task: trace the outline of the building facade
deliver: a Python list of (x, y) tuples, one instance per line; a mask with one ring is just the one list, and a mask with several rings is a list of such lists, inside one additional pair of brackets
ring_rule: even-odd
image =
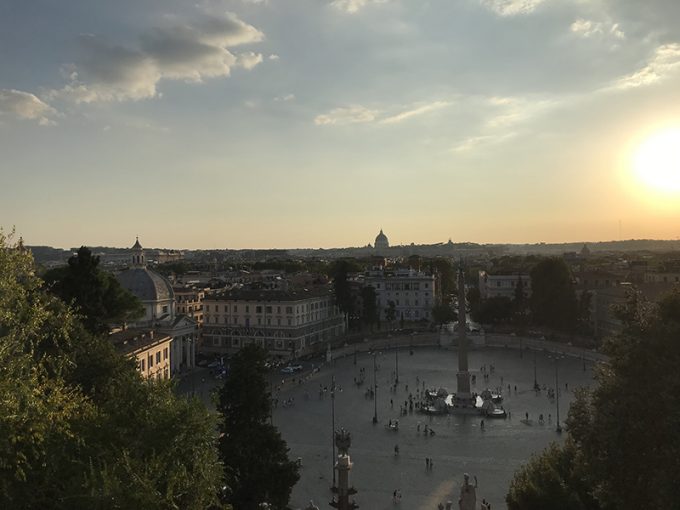
[(259, 344), (273, 354), (295, 356), (311, 350), (316, 344), (326, 343), (345, 333), (344, 317), (335, 304), (334, 297), (328, 288), (296, 291), (235, 289), (214, 295), (206, 295), (204, 301), (203, 350), (226, 353), (236, 351), (246, 345)]
[(529, 274), (516, 274), (502, 275), (490, 274), (485, 271), (479, 271), (479, 288), (481, 299), (487, 299), (493, 297), (506, 297), (512, 300), (515, 296), (517, 286), (520, 280), (523, 288), (524, 295), (527, 299), (531, 294), (531, 279)]
[(145, 379), (169, 379), (171, 374), (171, 351), (172, 337), (166, 334), (158, 333), (152, 330), (144, 329), (127, 329), (110, 334), (109, 338), (119, 352), (125, 356), (136, 360), (138, 370)]
[(177, 314), (174, 290), (169, 281), (159, 274), (147, 268), (144, 250), (137, 239), (131, 250), (131, 267), (115, 275), (120, 284), (138, 298), (144, 307), (145, 315), (133, 323), (131, 327), (151, 329), (159, 333), (171, 336), (170, 359), (170, 372), (173, 376), (178, 373), (195, 367), (195, 352), (199, 336), (198, 324), (190, 317)]
[(436, 283), (434, 275), (410, 269), (403, 269), (389, 270), (382, 267), (377, 267), (364, 272), (364, 285), (373, 287), (376, 292), (377, 304), (380, 320), (386, 320), (386, 312), (390, 301), (394, 302), (397, 322), (402, 319), (408, 321), (431, 320), (431, 312), (436, 303)]

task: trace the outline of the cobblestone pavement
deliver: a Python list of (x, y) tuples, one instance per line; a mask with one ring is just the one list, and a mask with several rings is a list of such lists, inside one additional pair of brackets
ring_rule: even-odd
[[(485, 420), (485, 429), (480, 429), (481, 418), (476, 416), (444, 416), (428, 417), (415, 413), (399, 417), (399, 407), (416, 388), (416, 377), (429, 388), (444, 388), (455, 392), (456, 351), (433, 348), (416, 348), (411, 356), (407, 348), (399, 351), (399, 384), (396, 393), (389, 392), (395, 369), (394, 350), (378, 354), (378, 424), (373, 426), (374, 401), (365, 397), (365, 391), (373, 383), (373, 357), (367, 354), (359, 355), (355, 366), (353, 356), (340, 359), (312, 374), (307, 373), (302, 382), (289, 377), (276, 395), (280, 401), (272, 418), (289, 445), (291, 458), (302, 458), (301, 479), (293, 490), (292, 508), (304, 508), (311, 498), (321, 508), (326, 508), (331, 498), (332, 472), (332, 425), (330, 392), (320, 397), (319, 388), (330, 388), (332, 374), (341, 388), (335, 395), (335, 428), (344, 427), (352, 433), (351, 457), (354, 464), (350, 480), (358, 491), (355, 499), (362, 509), (371, 510), (400, 508), (405, 510), (436, 509), (439, 502), (453, 501), (457, 509), (457, 494), (465, 472), (477, 476), (479, 483), (478, 498), (490, 501), (494, 509), (505, 508), (504, 498), (514, 471), (534, 453), (563, 437), (555, 432), (556, 402), (548, 399), (546, 391), (534, 392), (534, 353), (501, 348), (476, 350), (470, 353), (470, 371), (478, 376), (473, 391), (503, 387), (505, 409), (511, 412), (508, 420)], [(567, 357), (559, 360), (560, 416), (564, 421), (575, 387), (592, 384), (592, 363), (585, 365), (580, 359)], [(555, 363), (547, 353), (538, 352), (536, 358), (538, 384), (555, 387)], [(366, 373), (366, 383), (359, 388), (352, 383), (362, 367)], [(494, 372), (486, 382), (480, 371), (481, 365), (494, 365)], [(385, 426), (389, 419), (400, 419), (399, 432), (387, 430)], [(403, 497), (397, 506), (392, 501), (392, 492), (399, 488)], [(425, 424), (435, 430), (436, 435), (425, 437), (421, 432)], [(433, 469), (426, 470), (426, 456), (433, 460)], [(293, 398), (294, 405), (284, 407), (281, 402)], [(542, 412), (546, 424), (539, 424), (538, 418)], [(399, 455), (395, 457), (394, 446), (399, 444)]]

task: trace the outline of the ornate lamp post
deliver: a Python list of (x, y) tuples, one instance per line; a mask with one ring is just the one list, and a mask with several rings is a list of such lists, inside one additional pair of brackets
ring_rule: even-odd
[(335, 393), (336, 389), (335, 380), (334, 374), (332, 378), (331, 391), (331, 397), (332, 431), (332, 465), (333, 483), (332, 490), (336, 491), (336, 476), (335, 465), (336, 459), (335, 448), (336, 444), (335, 437)]
[(534, 350), (534, 390), (539, 390), (540, 388), (537, 381), (537, 352), (538, 351)]
[(559, 385), (558, 368), (559, 360), (563, 357), (556, 355), (553, 358), (555, 362), (555, 382), (556, 388), (555, 386), (556, 409), (556, 433), (562, 433), (562, 428), (560, 424), (559, 405)]
[(395, 383), (398, 384), (399, 382), (399, 378), (398, 351), (398, 343), (395, 343), (395, 375), (396, 373)]
[(376, 359), (377, 353), (374, 352), (373, 356), (374, 388), (374, 411), (373, 424), (378, 424), (377, 405), (377, 374), (376, 376), (377, 368), (377, 364)]

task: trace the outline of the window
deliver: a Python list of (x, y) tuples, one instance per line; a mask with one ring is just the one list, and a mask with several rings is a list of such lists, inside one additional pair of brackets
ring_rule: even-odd
[(234, 313), (238, 312), (238, 306), (236, 305), (233, 306), (233, 311)]
[(256, 313), (262, 313), (262, 306), (258, 306), (260, 305), (256, 306)]
[(163, 359), (166, 360), (168, 359), (168, 348), (166, 347), (163, 352)]
[(168, 313), (168, 305), (163, 305), (162, 310), (164, 314), (167, 313)]
[(153, 361), (153, 357), (154, 356), (150, 355), (148, 357), (148, 364), (149, 368), (153, 367), (154, 363)]
[(233, 318), (233, 323), (236, 324), (238, 324), (238, 318), (236, 317)]
[(269, 313), (268, 314), (272, 313), (272, 307), (270, 306), (266, 306), (265, 309), (265, 313)]
[(286, 309), (286, 314), (293, 314), (293, 307), (291, 306), (287, 306)]
[(292, 320), (293, 319), (289, 318), (287, 320), (287, 325), (290, 326), (292, 325)]
[(247, 304), (245, 307), (245, 312), (248, 313), (249, 313), (249, 307)]
[(281, 306), (277, 306), (277, 313), (280, 314), (281, 312)]
[(213, 346), (219, 346), (220, 344), (220, 339), (218, 338), (214, 338), (212, 339), (213, 341)]
[(232, 344), (233, 346), (238, 347), (239, 345), (239, 339), (233, 339)]
[(259, 316), (257, 319), (257, 324), (260, 325), (261, 325), (262, 321), (261, 323), (261, 319)]
[(280, 326), (281, 324), (281, 320), (279, 317), (277, 320), (277, 325)]
[(141, 359), (140, 362), (140, 367), (142, 372), (145, 371), (146, 367), (145, 366), (146, 364), (144, 359)]
[(156, 354), (156, 362), (157, 364), (161, 362), (161, 353), (159, 350)]

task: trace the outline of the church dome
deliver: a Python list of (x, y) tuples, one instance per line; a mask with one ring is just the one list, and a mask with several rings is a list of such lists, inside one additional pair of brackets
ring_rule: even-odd
[(141, 301), (166, 301), (174, 299), (174, 292), (169, 281), (157, 273), (146, 268), (137, 268), (128, 269), (118, 274), (117, 278), (120, 284), (134, 295)]
[(389, 242), (387, 237), (383, 232), (381, 228), (380, 232), (376, 238), (374, 243), (375, 249), (384, 249), (389, 248)]

